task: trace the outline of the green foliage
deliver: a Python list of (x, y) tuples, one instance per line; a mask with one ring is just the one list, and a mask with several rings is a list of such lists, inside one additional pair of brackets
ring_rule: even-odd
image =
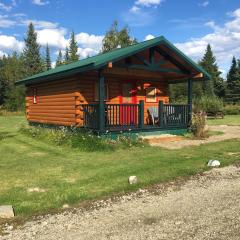
[(72, 31), (70, 40), (69, 55), (69, 60), (70, 62), (74, 62), (79, 60), (79, 55), (77, 54), (78, 50), (78, 46), (77, 42), (75, 38), (75, 33), (73, 32)]
[(238, 104), (231, 104), (233, 105), (228, 104), (225, 106), (224, 107), (223, 111), (225, 115), (240, 115), (240, 105)]
[(65, 49), (64, 60), (64, 64), (69, 64), (70, 63), (70, 59), (69, 50), (67, 46)]
[(114, 21), (112, 25), (105, 35), (104, 39), (103, 40), (103, 44), (102, 51), (103, 53), (115, 49), (119, 47), (124, 47), (137, 43), (136, 39), (131, 38), (130, 35), (130, 29), (127, 27), (123, 27), (120, 31), (118, 28), (118, 22), (116, 21)]
[(62, 53), (61, 49), (60, 48), (58, 55), (56, 63), (56, 67), (60, 66), (64, 64)]
[(24, 63), (25, 73), (26, 76), (30, 76), (38, 73), (43, 71), (44, 69), (44, 63), (42, 59), (41, 60), (40, 50), (40, 46), (37, 42), (37, 34), (35, 31), (34, 26), (31, 22), (28, 27), (27, 36), (25, 40), (25, 47), (23, 51), (23, 59)]
[(199, 65), (203, 67), (211, 76), (211, 80), (207, 81), (204, 81), (202, 87), (203, 85), (203, 90), (204, 94), (209, 95), (211, 95), (210, 96), (214, 94), (219, 97), (224, 97), (225, 92), (223, 79), (220, 77), (221, 73), (216, 62), (216, 59), (212, 51), (210, 44), (208, 44), (206, 51), (202, 59), (199, 63)]
[(46, 69), (49, 70), (52, 68), (51, 63), (50, 50), (48, 44), (47, 44), (46, 48), (46, 52), (45, 61)]
[(223, 101), (219, 98), (215, 96), (202, 96), (201, 98), (197, 99), (195, 99), (194, 104), (194, 112), (198, 112), (202, 111), (207, 112), (216, 113), (220, 111), (223, 111)]
[(139, 146), (143, 146), (141, 145), (145, 143), (137, 136), (133, 137), (131, 134), (123, 134), (119, 136), (117, 140), (112, 140), (106, 136), (107, 137), (101, 137), (94, 135), (91, 131), (87, 131), (79, 128), (55, 127), (51, 128), (38, 125), (35, 126), (23, 125), (20, 130), (20, 132), (37, 139), (48, 142), (57, 146), (67, 146), (71, 148), (76, 148), (83, 151), (112, 151), (118, 148), (129, 148)]
[(229, 72), (227, 76), (227, 94), (225, 100), (227, 102), (237, 103), (238, 101), (240, 104), (240, 63), (239, 59), (238, 62), (235, 57), (233, 57), (231, 66)]

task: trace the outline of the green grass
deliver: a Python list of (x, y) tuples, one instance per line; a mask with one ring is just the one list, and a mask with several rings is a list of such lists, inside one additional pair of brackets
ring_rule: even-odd
[[(134, 147), (130, 149), (120, 149), (108, 152), (85, 152), (67, 147), (57, 147), (43, 141), (34, 139), (20, 133), (18, 130), (24, 121), (24, 117), (14, 116), (0, 117), (0, 205), (5, 204), (12, 204), (18, 216), (25, 216), (38, 213), (43, 213), (53, 209), (59, 209), (64, 203), (75, 204), (85, 200), (98, 198), (104, 196), (109, 196), (114, 193), (120, 193), (148, 185), (172, 180), (180, 176), (187, 176), (207, 169), (206, 162), (210, 159), (219, 159), (224, 166), (238, 160), (240, 155), (239, 149), (240, 139), (187, 148), (183, 150), (167, 150), (148, 146), (140, 147)], [(139, 179), (139, 184), (134, 186), (130, 186), (127, 181), (129, 175), (136, 175)], [(26, 189), (36, 187), (46, 189), (46, 192), (38, 193), (34, 192), (30, 193)]]
[(207, 122), (209, 125), (240, 125), (240, 115), (227, 115), (222, 119), (208, 119)]

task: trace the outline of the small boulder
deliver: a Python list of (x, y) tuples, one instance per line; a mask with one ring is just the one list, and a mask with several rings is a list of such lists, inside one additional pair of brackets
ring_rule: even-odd
[(130, 176), (128, 180), (128, 181), (130, 185), (135, 184), (137, 184), (138, 180), (136, 176)]
[(12, 218), (14, 217), (14, 213), (13, 208), (11, 205), (4, 205), (0, 206), (0, 218)]
[(220, 165), (220, 161), (216, 160), (209, 160), (208, 164), (206, 164), (210, 167), (219, 167)]

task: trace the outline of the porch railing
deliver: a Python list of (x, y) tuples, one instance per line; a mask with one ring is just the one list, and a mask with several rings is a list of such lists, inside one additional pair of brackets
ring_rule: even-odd
[[(160, 101), (158, 106), (156, 106), (158, 114), (158, 122), (155, 124), (146, 124), (146, 113), (144, 116), (144, 102), (141, 100), (139, 104), (105, 104), (105, 121), (104, 125), (106, 130), (119, 130), (134, 129), (155, 128), (159, 128), (163, 129), (179, 127), (187, 127), (189, 123), (189, 105), (164, 104)], [(96, 102), (96, 104), (86, 104), (82, 105), (83, 113), (83, 123), (84, 127), (89, 128), (95, 130), (99, 130), (99, 106)]]

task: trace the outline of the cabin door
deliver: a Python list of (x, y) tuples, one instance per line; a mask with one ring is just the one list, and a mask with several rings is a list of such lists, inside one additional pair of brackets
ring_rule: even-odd
[(120, 121), (121, 125), (136, 125), (137, 123), (137, 106), (136, 106), (132, 104), (136, 104), (136, 84), (132, 82), (123, 82), (121, 86), (121, 90), (122, 94), (120, 98), (120, 104), (124, 104), (121, 106), (120, 107)]

